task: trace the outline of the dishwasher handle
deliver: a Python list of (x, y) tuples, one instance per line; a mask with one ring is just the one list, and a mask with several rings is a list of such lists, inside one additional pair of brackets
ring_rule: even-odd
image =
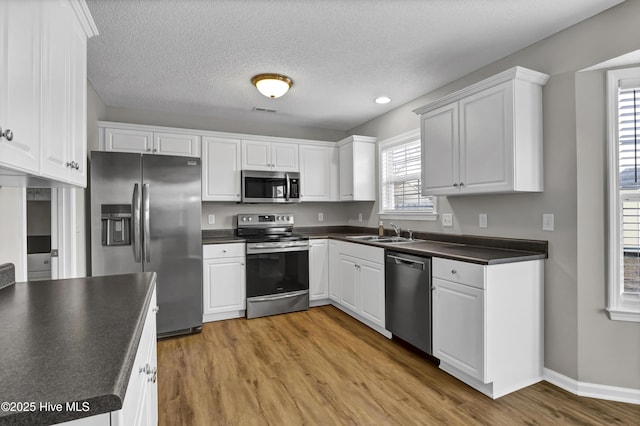
[(407, 266), (416, 269), (425, 270), (425, 263), (423, 262), (418, 261), (401, 257), (388, 254), (386, 257), (393, 260), (395, 264)]

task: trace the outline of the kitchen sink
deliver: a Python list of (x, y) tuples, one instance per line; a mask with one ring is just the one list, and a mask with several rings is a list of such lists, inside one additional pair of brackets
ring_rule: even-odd
[(382, 237), (375, 235), (357, 235), (353, 236), (347, 236), (346, 238), (351, 240), (371, 242), (384, 243), (391, 243), (412, 242), (422, 241), (408, 238), (395, 236), (382, 236)]

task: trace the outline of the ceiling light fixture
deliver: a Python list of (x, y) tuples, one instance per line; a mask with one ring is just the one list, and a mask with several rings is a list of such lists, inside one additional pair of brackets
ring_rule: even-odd
[(265, 74), (261, 74), (254, 76), (251, 80), (252, 84), (265, 96), (271, 98), (278, 98), (285, 94), (293, 84), (293, 82), (289, 77), (278, 74), (267, 73)]
[(385, 96), (382, 96), (377, 98), (376, 97), (375, 102), (378, 104), (386, 104), (390, 102), (391, 100), (390, 98)]

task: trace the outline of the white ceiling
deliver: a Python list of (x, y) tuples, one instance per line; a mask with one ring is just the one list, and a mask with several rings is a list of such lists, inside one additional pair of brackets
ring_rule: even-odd
[[(622, 0), (239, 0), (86, 0), (101, 35), (88, 40), (88, 78), (106, 105), (179, 113), (346, 131), (479, 68), (615, 5)], [(293, 88), (282, 98), (272, 100), (260, 95), (250, 82), (252, 75), (267, 72), (283, 73), (294, 80)], [(373, 99), (382, 95), (391, 96), (392, 102), (383, 106), (374, 103)], [(254, 112), (253, 107), (276, 109), (277, 113)]]

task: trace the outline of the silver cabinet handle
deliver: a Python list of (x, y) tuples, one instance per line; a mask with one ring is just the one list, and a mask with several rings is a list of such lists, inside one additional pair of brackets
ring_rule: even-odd
[(451, 269), (451, 273), (455, 275), (456, 273), (457, 275), (457, 270), (453, 269), (452, 271)]
[(453, 185), (454, 187), (458, 187), (458, 183), (454, 183)]
[(458, 185), (461, 187), (465, 186), (464, 185), (464, 183), (462, 182)]
[(151, 368), (149, 364), (148, 363), (141, 367), (139, 367), (139, 374), (150, 374), (151, 370)]
[(151, 152), (153, 150), (150, 148), (146, 148), (147, 153), (148, 152)]
[(157, 367), (154, 367), (152, 371), (147, 374), (149, 374), (152, 376), (148, 378), (147, 381), (152, 383), (156, 383), (157, 379)]
[(0, 126), (0, 139), (4, 137), (5, 139), (6, 137), (7, 141), (12, 141), (13, 137), (13, 133), (12, 130), (8, 129), (7, 128), (4, 132)]

